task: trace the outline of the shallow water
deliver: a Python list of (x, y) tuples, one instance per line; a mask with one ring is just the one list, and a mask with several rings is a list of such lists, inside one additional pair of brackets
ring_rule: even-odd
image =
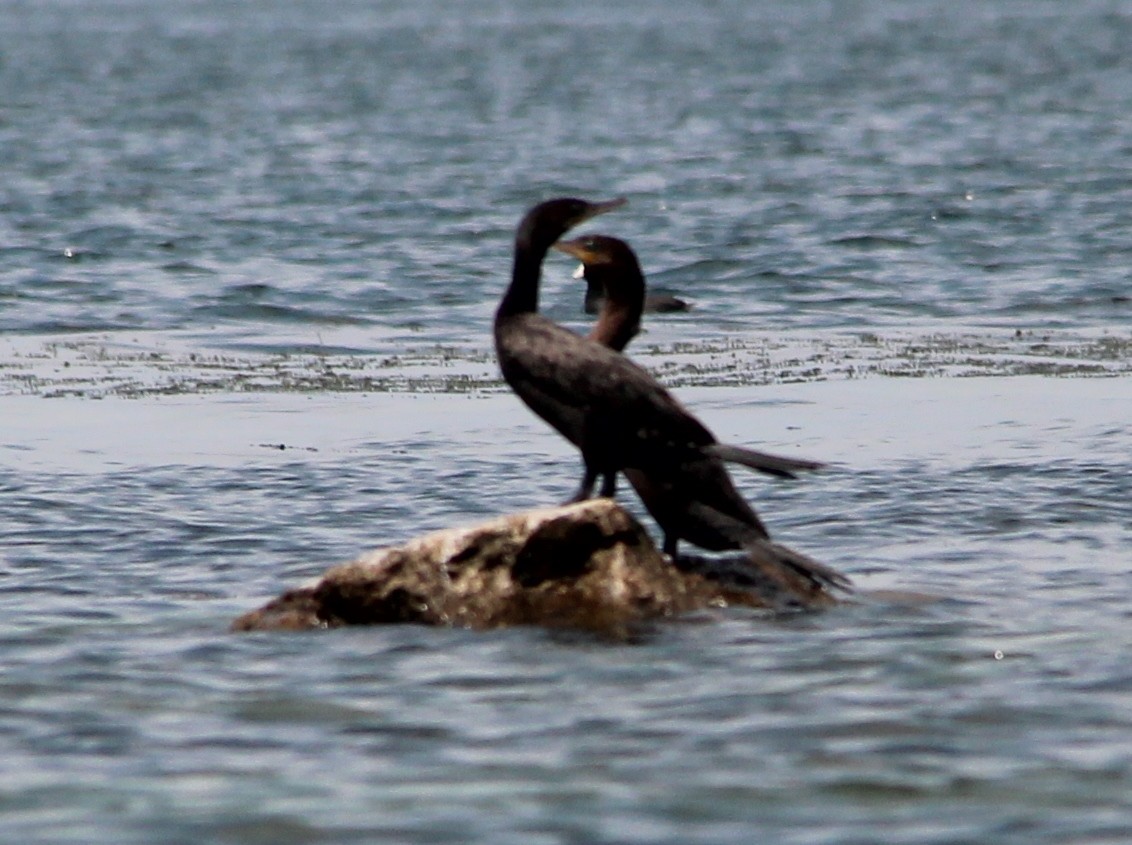
[(563, 498), (574, 484), (575, 458), (503, 394), (232, 394), (101, 400), (8, 397), (0, 401), (9, 424), (0, 483), (4, 530), (3, 828), (20, 841), (638, 841), (744, 841), (753, 829), (776, 841), (1121, 841), (1132, 773), (1127, 567), (1132, 541), (1127, 421), (1132, 411), (1132, 380), (983, 377), (903, 380), (878, 378), (743, 388), (688, 388), (681, 393), (725, 439), (739, 439), (757, 426), (763, 445), (842, 461), (813, 480), (783, 486), (739, 476), (781, 538), (838, 565), (858, 579), (858, 601), (829, 613), (779, 618), (722, 611), (645, 631), (631, 644), (529, 630), (483, 633), (395, 627), (300, 636), (225, 634), (232, 617), (359, 550), (416, 532)]
[[(510, 843), (1125, 843), (1132, 812), (1132, 583), (1132, 338), (1129, 333), (1131, 17), (1121, 3), (619, 3), (250, 3), (0, 2), (0, 764), (0, 840), (26, 843), (473, 842)], [(293, 635), (229, 635), (232, 618), (339, 561), (418, 533), (563, 499), (576, 484), (577, 457), (499, 385), (487, 334), (519, 214), (533, 201), (560, 192), (631, 198), (600, 226), (633, 242), (654, 285), (694, 300), (692, 313), (653, 318), (634, 348), (723, 439), (833, 462), (816, 477), (789, 484), (736, 475), (778, 537), (855, 577), (856, 600), (825, 614), (779, 616), (724, 610), (641, 631), (630, 643), (535, 629), (480, 633), (400, 627)], [(549, 259), (544, 304), (556, 319), (583, 325), (570, 262)]]

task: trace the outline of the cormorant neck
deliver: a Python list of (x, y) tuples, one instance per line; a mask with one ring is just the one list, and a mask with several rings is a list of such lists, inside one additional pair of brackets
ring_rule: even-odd
[(587, 286), (584, 298), (584, 311), (589, 314), (594, 314), (599, 312), (605, 296), (604, 290), (601, 284), (590, 276), (586, 276), (586, 282)]
[(502, 299), (496, 314), (496, 319), (514, 315), (537, 312), (541, 265), (549, 247), (534, 244), (524, 238), (518, 238), (515, 244), (512, 277), (511, 282)]
[(589, 339), (619, 352), (623, 351), (640, 329), (639, 311), (634, 314), (634, 309), (622, 303), (617, 303), (606, 300), (597, 321), (588, 336)]
[(587, 283), (594, 283), (595, 287), (604, 292), (598, 319), (590, 333), (590, 339), (621, 352), (639, 331), (645, 295), (645, 285), (643, 277), (636, 268), (620, 266), (615, 268), (587, 267)]

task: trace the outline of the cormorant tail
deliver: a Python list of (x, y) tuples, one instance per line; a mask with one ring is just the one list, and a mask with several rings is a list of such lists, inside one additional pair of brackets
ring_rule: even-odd
[(796, 472), (811, 471), (822, 469), (826, 465), (820, 462), (802, 459), (788, 458), (729, 444), (716, 443), (704, 446), (702, 450), (728, 463), (737, 463), (769, 475), (786, 478), (796, 478)]

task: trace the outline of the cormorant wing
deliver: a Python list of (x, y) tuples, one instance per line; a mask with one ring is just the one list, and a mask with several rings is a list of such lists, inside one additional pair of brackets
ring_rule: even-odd
[(624, 451), (624, 465), (631, 466), (643, 461), (666, 459), (662, 455), (700, 449), (715, 442), (715, 437), (645, 370), (621, 354), (578, 335), (535, 313), (508, 322), (506, 344), (497, 343), (501, 367), (516, 392), (539, 414), (575, 444), (581, 445), (587, 433), (607, 439), (610, 448)]

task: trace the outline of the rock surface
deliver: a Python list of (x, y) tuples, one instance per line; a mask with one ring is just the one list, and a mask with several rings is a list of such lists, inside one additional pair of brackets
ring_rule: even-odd
[(822, 607), (836, 602), (829, 594), (801, 581), (754, 571), (738, 556), (723, 559), (680, 556), (676, 566), (656, 548), (646, 531), (630, 514), (610, 499), (595, 499), (583, 503), (524, 512), (469, 527), (444, 530), (414, 539), (402, 546), (376, 550), (352, 562), (332, 568), (317, 581), (290, 591), (234, 621), (233, 631), (294, 630), (366, 624), (407, 623), (484, 628), (518, 625), (539, 625), (613, 632), (640, 621), (706, 608), (732, 605), (773, 609)]

